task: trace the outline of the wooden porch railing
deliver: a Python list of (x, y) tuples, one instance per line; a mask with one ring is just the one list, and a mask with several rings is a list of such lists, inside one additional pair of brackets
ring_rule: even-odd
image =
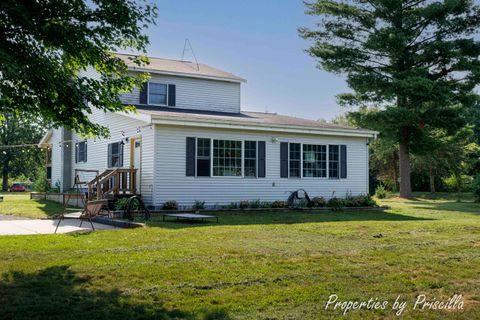
[(95, 199), (98, 200), (121, 194), (137, 194), (136, 178), (137, 170), (132, 168), (127, 169), (121, 168), (116, 169), (110, 169), (103, 172), (87, 184), (88, 188), (88, 199), (91, 200)]

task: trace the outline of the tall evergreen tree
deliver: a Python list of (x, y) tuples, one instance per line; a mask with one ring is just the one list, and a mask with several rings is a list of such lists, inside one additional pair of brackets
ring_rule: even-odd
[(338, 95), (339, 102), (345, 105), (363, 108), (372, 112), (355, 112), (351, 115), (362, 125), (380, 131), (383, 137), (399, 145), (400, 196), (411, 197), (410, 169), (410, 153), (428, 148), (429, 140), (426, 133), (436, 129), (445, 130), (447, 134), (452, 134), (468, 122), (466, 110), (476, 98), (473, 89), (480, 80), (480, 43), (473, 38), (480, 28), (480, 8), (469, 0), (445, 0), (433, 1), (411, 0), (319, 0), (307, 5), (307, 14), (321, 17), (317, 29), (299, 28), (300, 36), (314, 42), (307, 52), (319, 60), (319, 67), (328, 71), (346, 75), (348, 84), (354, 93)]

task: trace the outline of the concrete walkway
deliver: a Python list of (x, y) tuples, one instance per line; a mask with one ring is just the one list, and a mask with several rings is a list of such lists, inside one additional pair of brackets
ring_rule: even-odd
[[(44, 220), (38, 219), (27, 219), (10, 216), (0, 215), (0, 235), (21, 235), (44, 234), (54, 234), (58, 220), (54, 220), (48, 219)], [(64, 219), (61, 223), (56, 234), (83, 231), (90, 231), (91, 227), (89, 221), (84, 221), (81, 228), (79, 227), (80, 221), (77, 219)], [(97, 223), (93, 223), (96, 230), (111, 230), (116, 228), (114, 226)]]

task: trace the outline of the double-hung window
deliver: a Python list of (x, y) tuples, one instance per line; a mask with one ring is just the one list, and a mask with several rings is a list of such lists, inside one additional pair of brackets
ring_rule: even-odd
[(213, 140), (213, 176), (242, 176), (242, 142), (233, 140)]
[(167, 105), (168, 87), (166, 84), (157, 83), (149, 82), (148, 85), (148, 104), (153, 105), (160, 105), (165, 106)]
[(245, 144), (244, 149), (244, 176), (247, 177), (256, 177), (257, 175), (257, 141), (245, 141), (244, 144)]
[(303, 144), (303, 177), (320, 177), (324, 178), (327, 177), (327, 145), (323, 145)]
[(301, 144), (299, 143), (290, 143), (289, 146), (289, 176), (299, 178), (301, 175)]
[(206, 138), (198, 138), (197, 141), (197, 154), (196, 161), (197, 171), (197, 176), (210, 176), (210, 168), (211, 164), (210, 157), (211, 157), (210, 152), (210, 139)]
[(87, 162), (87, 142), (85, 141), (80, 141), (82, 142), (78, 142), (75, 146), (76, 147), (75, 152), (75, 157), (76, 163)]
[(123, 165), (123, 144), (120, 142), (116, 142), (114, 143), (110, 143), (108, 146), (108, 167), (111, 168), (118, 167), (122, 167)]
[(329, 178), (339, 178), (339, 150), (339, 146), (337, 145), (329, 145)]

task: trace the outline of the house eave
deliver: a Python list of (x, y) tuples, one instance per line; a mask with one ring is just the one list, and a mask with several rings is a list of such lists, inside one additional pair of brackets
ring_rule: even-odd
[(40, 148), (41, 148), (45, 147), (49, 145), (48, 141), (49, 141), (52, 135), (52, 130), (48, 130), (44, 135), (39, 142), (37, 146)]
[(170, 118), (164, 116), (160, 117), (151, 116), (152, 124), (195, 127), (244, 130), (253, 131), (263, 131), (281, 133), (289, 132), (290, 133), (303, 134), (320, 135), (343, 136), (356, 137), (375, 138), (378, 132), (367, 130), (360, 130), (352, 129), (352, 130), (336, 128), (326, 128), (304, 127), (288, 125), (279, 125), (259, 123), (258, 124), (248, 123), (248, 124), (232, 121), (200, 120), (196, 120), (189, 118), (184, 118), (180, 117)]
[(142, 72), (146, 72), (154, 74), (170, 75), (177, 76), (202, 79), (222, 81), (237, 83), (246, 83), (247, 81), (246, 79), (240, 78), (220, 77), (204, 75), (188, 73), (177, 72), (169, 71), (156, 70), (154, 69), (142, 68), (130, 67), (129, 70), (131, 71)]

